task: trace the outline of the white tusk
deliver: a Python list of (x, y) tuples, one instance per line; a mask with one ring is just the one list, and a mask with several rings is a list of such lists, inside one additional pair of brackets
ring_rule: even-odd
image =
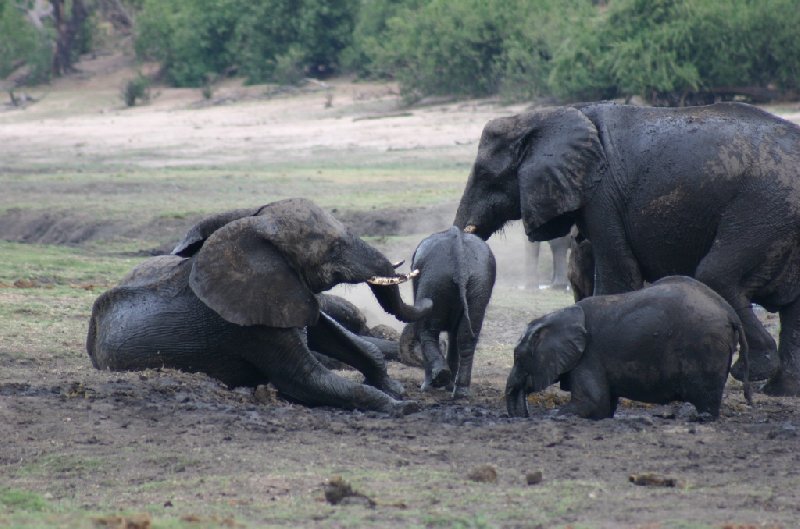
[(405, 261), (404, 260), (400, 260), (395, 263), (392, 264), (392, 266), (395, 270), (396, 269), (403, 265)]
[(368, 279), (366, 283), (373, 285), (383, 286), (398, 285), (403, 283), (414, 277), (419, 276), (419, 270), (417, 269), (407, 274), (400, 274), (396, 276), (390, 277), (374, 276)]
[(470, 234), (474, 234), (477, 230), (477, 227), (474, 225), (469, 225), (465, 227), (463, 231), (466, 233)]

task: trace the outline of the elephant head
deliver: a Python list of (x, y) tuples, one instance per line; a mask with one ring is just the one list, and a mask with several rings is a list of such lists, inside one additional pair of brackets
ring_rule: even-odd
[(566, 235), (575, 220), (576, 213), (585, 203), (602, 165), (604, 158), (595, 126), (581, 111), (571, 107), (554, 107), (492, 120), (484, 128), (476, 157), (453, 224), (486, 240), (508, 221), (522, 218), (529, 240), (547, 240)]
[(581, 306), (575, 305), (534, 320), (529, 324), (514, 351), (514, 365), (507, 380), (506, 391), (506, 399), (508, 414), (513, 417), (528, 417), (528, 412), (526, 397), (528, 393), (541, 391), (556, 381), (558, 377), (572, 370), (578, 363), (585, 349), (586, 337), (585, 315)]
[(315, 294), (339, 284), (368, 282), (382, 307), (402, 321), (415, 321), (430, 312), (431, 300), (421, 300), (417, 307), (405, 305), (400, 295), (398, 284), (408, 278), (395, 273), (392, 263), (377, 250), (349, 232), (339, 221), (310, 201), (303, 199), (286, 199), (252, 210), (237, 210), (212, 217), (196, 225), (172, 253), (194, 258), (188, 283), (196, 296), (226, 320), (239, 325), (264, 325), (272, 327), (302, 327), (316, 323), (319, 313), (319, 305)]

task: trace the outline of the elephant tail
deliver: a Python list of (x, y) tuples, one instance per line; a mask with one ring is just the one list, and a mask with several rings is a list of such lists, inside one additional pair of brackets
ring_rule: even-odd
[(464, 317), (466, 320), (470, 334), (474, 339), (475, 335), (470, 317), (467, 292), (467, 286), (469, 279), (469, 272), (466, 261), (466, 252), (464, 246), (464, 233), (453, 226), (450, 231), (455, 233), (456, 240), (455, 247), (455, 278), (458, 286)]
[(735, 334), (738, 338), (739, 350), (739, 355), (742, 361), (743, 371), (743, 389), (746, 402), (750, 405), (752, 405), (752, 390), (749, 375), (749, 348), (744, 330), (741, 322), (737, 315), (734, 314), (732, 324)]

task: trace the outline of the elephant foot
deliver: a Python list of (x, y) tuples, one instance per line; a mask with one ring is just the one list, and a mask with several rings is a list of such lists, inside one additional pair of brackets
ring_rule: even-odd
[(437, 388), (446, 387), (451, 381), (452, 376), (449, 368), (442, 368), (440, 369), (434, 369), (432, 374), (431, 385)]
[(453, 389), (452, 396), (453, 399), (466, 399), (470, 397), (470, 393), (469, 387), (457, 386)]
[(406, 401), (393, 401), (387, 412), (394, 417), (400, 417), (421, 411), (421, 406), (415, 401), (410, 400)]
[(770, 379), (763, 389), (764, 393), (771, 396), (800, 396), (800, 373), (792, 373), (784, 370), (781, 370)]
[(403, 385), (399, 382), (386, 375), (380, 382), (373, 386), (386, 393), (394, 398), (398, 399), (405, 395), (405, 389)]
[[(751, 381), (757, 381), (766, 380), (775, 375), (780, 367), (780, 362), (776, 350), (764, 351), (766, 350), (755, 351), (751, 350), (749, 354), (749, 377)], [(740, 357), (731, 368), (730, 374), (737, 380), (742, 381), (744, 377), (744, 367)]]

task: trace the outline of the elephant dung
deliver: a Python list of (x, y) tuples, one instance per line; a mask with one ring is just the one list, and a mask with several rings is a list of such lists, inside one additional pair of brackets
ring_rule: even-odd
[(543, 475), (542, 471), (536, 471), (534, 472), (530, 472), (526, 473), (526, 482), (528, 486), (540, 484), (543, 480)]
[(472, 481), (487, 483), (497, 483), (497, 470), (491, 465), (481, 465), (473, 469), (467, 474), (467, 478)]
[(645, 473), (641, 474), (631, 474), (628, 480), (638, 486), (655, 487), (685, 488), (685, 483), (681, 480), (675, 478), (663, 476), (651, 473)]
[(362, 505), (366, 507), (375, 508), (375, 503), (372, 499), (361, 493), (353, 489), (350, 484), (343, 480), (342, 476), (333, 476), (325, 486), (325, 498), (328, 503), (335, 505)]

